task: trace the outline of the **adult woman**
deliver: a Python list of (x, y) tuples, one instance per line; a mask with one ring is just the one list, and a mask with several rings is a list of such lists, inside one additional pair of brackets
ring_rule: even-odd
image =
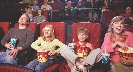
[[(109, 32), (105, 34), (105, 36), (104, 41), (102, 45), (102, 50), (104, 51), (105, 46), (107, 48), (106, 51), (108, 53), (110, 53), (110, 57), (112, 65), (115, 67), (116, 72), (133, 72), (133, 67), (129, 65), (133, 65), (133, 58), (129, 57), (125, 57), (128, 59), (126, 60), (120, 59), (120, 51), (119, 53), (118, 49), (121, 48), (126, 51), (128, 48), (128, 47), (132, 47), (133, 49), (133, 39), (132, 41), (133, 37), (133, 33), (126, 31), (124, 31), (124, 18), (120, 16), (115, 16), (117, 17), (114, 17), (111, 21), (108, 31)], [(109, 71), (111, 72), (114, 70), (112, 69)]]
[(41, 9), (45, 11), (46, 10), (50, 11), (52, 8), (51, 6), (47, 4), (47, 0), (44, 0), (44, 5), (41, 6)]

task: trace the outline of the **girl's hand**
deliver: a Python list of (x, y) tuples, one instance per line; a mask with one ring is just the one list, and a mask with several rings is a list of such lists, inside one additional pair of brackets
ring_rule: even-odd
[(54, 51), (50, 51), (49, 50), (48, 55), (52, 56), (50, 55), (55, 55), (56, 52), (53, 50)]
[(45, 51), (44, 47), (40, 47), (39, 51), (45, 52), (43, 51)]
[(92, 45), (93, 44), (87, 43), (86, 46), (92, 50), (94, 49)]

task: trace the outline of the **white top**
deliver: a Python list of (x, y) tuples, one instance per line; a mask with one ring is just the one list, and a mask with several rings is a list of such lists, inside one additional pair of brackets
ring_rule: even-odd
[(41, 9), (45, 9), (46, 7), (46, 10), (51, 10), (53, 8), (49, 5), (45, 6), (43, 5), (42, 4)]

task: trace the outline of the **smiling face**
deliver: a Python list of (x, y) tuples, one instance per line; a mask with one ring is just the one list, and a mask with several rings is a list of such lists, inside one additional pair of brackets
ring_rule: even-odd
[(46, 37), (47, 38), (52, 36), (53, 30), (51, 27), (46, 27), (43, 29), (44, 37)]
[(78, 29), (78, 31), (77, 36), (79, 41), (82, 42), (86, 41), (88, 38), (89, 33), (88, 29), (82, 27)]
[(88, 37), (85, 33), (78, 33), (78, 39), (80, 42), (84, 42)]
[(122, 20), (118, 22), (114, 22), (112, 26), (111, 26), (113, 30), (114, 33), (118, 34), (122, 32), (124, 27), (124, 23), (123, 25)]

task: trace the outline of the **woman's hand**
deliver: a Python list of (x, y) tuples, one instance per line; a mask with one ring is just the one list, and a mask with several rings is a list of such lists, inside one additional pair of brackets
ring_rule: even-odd
[(125, 55), (125, 57), (121, 59), (121, 62), (126, 65), (133, 65), (133, 58), (131, 57), (126, 57)]
[(123, 50), (127, 51), (128, 50), (128, 46), (121, 42), (117, 42), (117, 46), (118, 44)]

